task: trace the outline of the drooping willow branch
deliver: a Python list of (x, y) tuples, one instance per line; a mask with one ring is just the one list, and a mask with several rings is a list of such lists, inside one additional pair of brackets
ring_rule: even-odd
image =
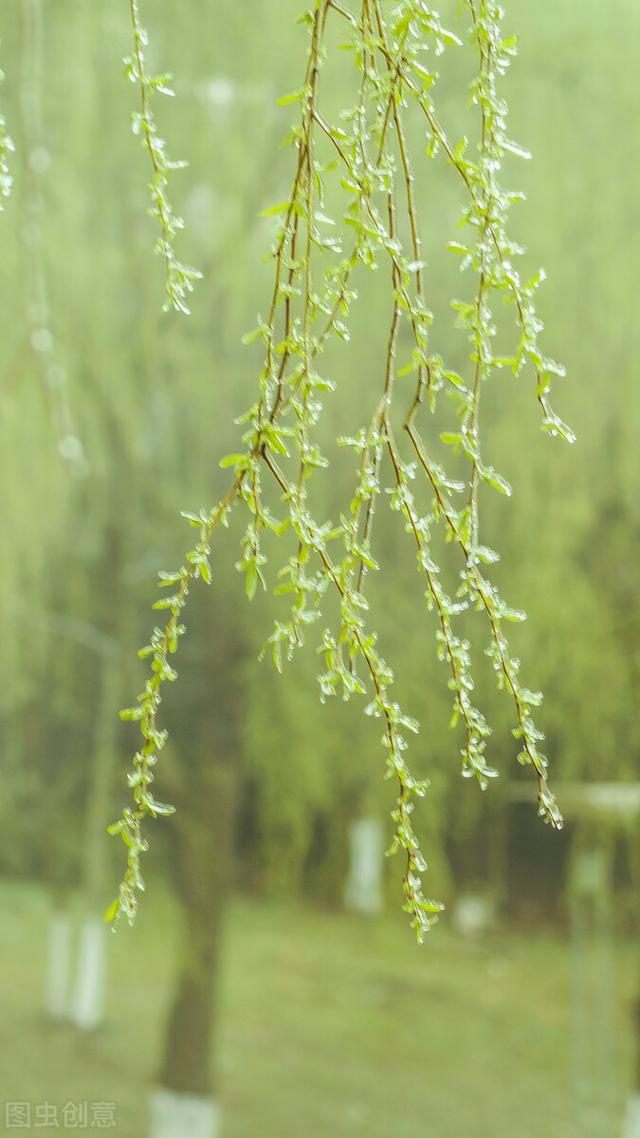
[(127, 77), (138, 86), (140, 106), (133, 116), (133, 132), (140, 137), (149, 158), (151, 169), (149, 188), (151, 203), (149, 213), (158, 219), (160, 232), (155, 249), (164, 259), (166, 299), (163, 310), (173, 309), (189, 315), (188, 298), (194, 287), (194, 283), (202, 273), (178, 260), (174, 249), (176, 235), (183, 227), (183, 220), (175, 214), (167, 193), (170, 173), (189, 165), (184, 161), (173, 161), (169, 158), (165, 141), (159, 133), (152, 108), (152, 100), (155, 93), (173, 97), (174, 93), (170, 86), (172, 75), (148, 75), (145, 63), (145, 50), (148, 44), (147, 34), (141, 22), (138, 0), (129, 0), (133, 40), (133, 54), (125, 62)]
[(48, 410), (59, 453), (70, 476), (79, 477), (87, 471), (84, 448), (78, 433), (68, 390), (67, 375), (60, 359), (53, 328), (46, 263), (44, 177), (50, 165), (51, 157), (46, 147), (43, 120), (43, 54), (45, 39), (42, 0), (21, 0), (21, 64), (20, 105), (21, 151), (24, 160), (21, 198), (23, 213), (22, 228), (27, 285), (27, 304), (29, 345), (47, 402)]
[[(14, 150), (14, 146), (13, 141), (8, 131), (7, 124), (5, 117), (0, 112), (0, 210), (2, 210), (2, 198), (8, 197), (11, 191), (13, 180), (10, 167), (10, 156)], [(0, 85), (4, 80), (4, 73), (0, 68)]]
[[(310, 43), (303, 85), (282, 102), (299, 104), (299, 121), (288, 137), (297, 157), (289, 196), (268, 212), (281, 220), (273, 249), (274, 283), (267, 314), (248, 338), (262, 341), (265, 356), (257, 401), (242, 418), (244, 451), (222, 460), (235, 473), (227, 493), (213, 510), (186, 518), (200, 533), (182, 568), (159, 579), (169, 593), (154, 605), (169, 614), (140, 654), (151, 661), (151, 673), (136, 705), (121, 714), (138, 722), (143, 738), (129, 778), (134, 801), (111, 828), (128, 846), (128, 869), (107, 917), (135, 917), (146, 816), (173, 812), (150, 793), (154, 766), (167, 736), (157, 721), (163, 683), (177, 678), (170, 662), (184, 629), (182, 615), (193, 581), (211, 579), (211, 540), (236, 503), (249, 512), (239, 565), (249, 598), (266, 582), (263, 537), (268, 530), (293, 543), (274, 592), (291, 599), (288, 616), (276, 622), (269, 640), (277, 668), (302, 644), (309, 627), (322, 619), (325, 597), (333, 593), (340, 614), (335, 627), (325, 624), (319, 640), (325, 668), (319, 678), (322, 696), (365, 696), (365, 712), (381, 721), (388, 775), (398, 786), (391, 852), (402, 851), (404, 906), (420, 939), (441, 907), (423, 895), (421, 879), (426, 867), (411, 820), (415, 801), (429, 786), (414, 778), (406, 762), (407, 738), (419, 725), (394, 699), (392, 667), (380, 656), (375, 623), (366, 594), (367, 572), (380, 571), (372, 546), (378, 504), (386, 500), (413, 541), (429, 610), (434, 614), (438, 652), (447, 667), (454, 705), (452, 724), (463, 725), (462, 770), (484, 787), (495, 774), (484, 756), (491, 729), (474, 702), (470, 644), (457, 633), (458, 617), (470, 607), (484, 615), (491, 657), (499, 683), (511, 700), (520, 761), (534, 767), (540, 813), (556, 827), (562, 820), (547, 781), (547, 764), (532, 713), (542, 697), (522, 685), (504, 625), (523, 616), (505, 603), (484, 570), (499, 556), (480, 542), (479, 485), (509, 493), (509, 486), (481, 454), (481, 406), (482, 389), (497, 367), (532, 368), (545, 430), (572, 438), (549, 405), (549, 379), (562, 370), (540, 352), (534, 298), (536, 280), (523, 285), (511, 261), (519, 251), (506, 234), (512, 194), (503, 191), (497, 177), (505, 153), (523, 153), (505, 134), (506, 107), (496, 87), (516, 48), (501, 32), (502, 11), (492, 0), (467, 0), (471, 41), (478, 53), (478, 75), (470, 90), (480, 118), (477, 160), (451, 145), (436, 112), (432, 93), (437, 77), (432, 61), (460, 41), (423, 0), (402, 0), (389, 21), (380, 0), (317, 0), (305, 16)], [(346, 340), (356, 272), (384, 265), (389, 279), (389, 328), (378, 390), (363, 388), (360, 400), (370, 411), (359, 431), (340, 441), (355, 452), (356, 483), (338, 524), (313, 517), (308, 483), (327, 463), (316, 440), (323, 399), (335, 384), (319, 367), (328, 340)], [(424, 117), (430, 156), (442, 155), (467, 192), (462, 222), (468, 239), (451, 247), (476, 278), (472, 299), (453, 303), (469, 346), (467, 377), (452, 371), (433, 347), (433, 317), (427, 305), (419, 206), (406, 121), (411, 105)], [(356, 67), (355, 99), (335, 125), (322, 109), (328, 21), (340, 21)], [(434, 458), (433, 413), (444, 390), (452, 397), (459, 426), (439, 438), (468, 459), (466, 481), (452, 479)], [(460, 551), (460, 584), (454, 599), (444, 587), (433, 539), (439, 526)], [(494, 352), (495, 322), (491, 305), (503, 298), (515, 312), (515, 349), (505, 356)], [(328, 181), (345, 196), (339, 219), (327, 215)], [(410, 360), (398, 364), (402, 330), (408, 331), (412, 346)], [(280, 504), (277, 518), (267, 503), (275, 488)]]

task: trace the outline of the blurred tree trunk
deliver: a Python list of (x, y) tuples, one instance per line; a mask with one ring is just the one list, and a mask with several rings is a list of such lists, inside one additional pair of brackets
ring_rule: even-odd
[(165, 835), (172, 845), (170, 858), (179, 907), (180, 943), (174, 996), (169, 1013), (157, 1089), (152, 1098), (152, 1138), (213, 1138), (217, 1131), (217, 1110), (215, 1100), (215, 1045), (218, 1023), (218, 989), (224, 913), (232, 879), (236, 814), (243, 769), (241, 728), (244, 714), (244, 690), (241, 678), (247, 644), (222, 590), (220, 596), (200, 594), (201, 605), (193, 624), (198, 635), (187, 645), (183, 663), (183, 681), (176, 710), (184, 719), (174, 736), (191, 740), (191, 746), (177, 754), (171, 745), (164, 750), (163, 790), (178, 809)]
[[(113, 787), (119, 728), (118, 711), (123, 702), (129, 667), (119, 645), (125, 644), (132, 606), (124, 580), (126, 541), (119, 529), (120, 524), (126, 535), (129, 516), (126, 500), (114, 493), (112, 502), (113, 516), (106, 521), (99, 565), (94, 568), (95, 582), (100, 598), (102, 629), (113, 628), (113, 637), (101, 632), (102, 647), (98, 672), (99, 689), (95, 698), (95, 719), (92, 725), (91, 756), (86, 768), (85, 828), (84, 839), (78, 853), (80, 860), (79, 873), (82, 877), (82, 911), (79, 949), (69, 1018), (80, 1030), (94, 1030), (101, 1025), (104, 1011), (107, 965), (108, 930), (103, 921), (104, 899), (108, 894), (107, 856), (108, 846), (107, 827), (114, 811)], [(104, 430), (114, 430), (108, 421)]]
[(106, 830), (112, 811), (111, 787), (117, 743), (118, 709), (122, 701), (122, 681), (120, 661), (114, 647), (102, 663), (101, 689), (97, 714), (95, 746), (89, 771), (86, 812), (86, 834), (82, 852), (84, 875), (84, 907), (77, 970), (70, 1018), (81, 1030), (93, 1030), (102, 1023), (106, 980), (107, 931), (102, 917), (103, 899), (107, 894), (106, 853), (107, 840)]
[(218, 761), (206, 752), (203, 757), (202, 773), (194, 792), (191, 810), (188, 818), (184, 810), (176, 816), (180, 819), (176, 866), (182, 918), (182, 940), (177, 987), (168, 1025), (161, 1079), (163, 1085), (179, 1092), (208, 1096), (212, 1091), (213, 1029), (215, 1017), (215, 1001), (223, 916), (230, 878), (238, 772), (229, 764)]
[(174, 869), (180, 905), (181, 937), (175, 994), (169, 1013), (159, 1084), (152, 1101), (152, 1138), (210, 1138), (217, 1133), (217, 1112), (214, 1096), (214, 1064), (217, 1027), (217, 1000), (222, 928), (231, 874), (234, 825), (238, 793), (239, 767), (211, 755), (210, 744), (201, 743), (197, 777), (190, 780), (188, 803), (181, 804), (175, 820), (175, 856)]
[[(625, 1124), (623, 1130), (623, 1138), (640, 1138), (640, 967), (637, 973), (637, 987), (632, 1009), (632, 1022), (634, 1030), (634, 1039), (635, 1051), (633, 1073), (630, 1092), (628, 1097)], [(631, 879), (637, 899), (640, 882), (640, 835), (634, 832), (630, 838), (630, 859)], [(636, 939), (639, 930), (640, 918), (640, 904), (636, 901), (634, 916), (636, 928)]]

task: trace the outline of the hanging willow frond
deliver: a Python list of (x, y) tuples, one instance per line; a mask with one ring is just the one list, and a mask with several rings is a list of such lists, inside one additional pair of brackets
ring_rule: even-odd
[(24, 171), (21, 182), (22, 228), (25, 274), (29, 347), (35, 369), (45, 396), (58, 452), (70, 477), (79, 478), (86, 474), (87, 462), (68, 388), (68, 378), (56, 341), (54, 316), (51, 310), (49, 283), (46, 258), (46, 207), (45, 184), (52, 157), (45, 144), (46, 137), (43, 102), (43, 56), (45, 40), (45, 17), (42, 0), (21, 0), (20, 150), (24, 157)]
[[(265, 354), (256, 401), (242, 418), (244, 450), (221, 461), (234, 472), (228, 491), (215, 509), (186, 517), (199, 536), (179, 571), (161, 574), (160, 585), (169, 592), (154, 605), (169, 615), (139, 654), (151, 660), (151, 674), (136, 704), (121, 714), (138, 722), (144, 739), (129, 776), (134, 800), (112, 828), (128, 846), (128, 869), (107, 918), (135, 917), (146, 817), (173, 811), (152, 797), (153, 768), (167, 736), (157, 721), (163, 683), (177, 678), (170, 662), (184, 629), (182, 616), (193, 581), (211, 579), (211, 541), (235, 504), (248, 510), (240, 563), (249, 599), (266, 586), (264, 536), (270, 530), (290, 545), (275, 592), (290, 598), (290, 613), (275, 625), (268, 641), (278, 670), (304, 641), (311, 626), (321, 621), (328, 593), (337, 599), (340, 619), (320, 632), (321, 696), (364, 697), (365, 714), (380, 719), (388, 776), (398, 786), (390, 852), (402, 852), (404, 906), (420, 940), (442, 906), (424, 896), (421, 882), (426, 866), (412, 822), (415, 800), (427, 793), (428, 783), (414, 777), (407, 763), (408, 739), (419, 727), (394, 698), (393, 670), (380, 654), (375, 619), (366, 594), (367, 573), (384, 571), (374, 556), (372, 537), (378, 511), (386, 501), (413, 543), (453, 701), (452, 726), (462, 726), (462, 772), (485, 787), (495, 774), (485, 757), (490, 728), (473, 700), (471, 647), (457, 632), (459, 615), (474, 608), (485, 622), (488, 654), (511, 703), (520, 761), (532, 767), (537, 781), (539, 813), (556, 828), (563, 822), (547, 781), (547, 760), (538, 747), (543, 737), (532, 716), (542, 697), (524, 686), (505, 631), (507, 622), (524, 618), (504, 601), (485, 569), (499, 557), (481, 541), (479, 490), (482, 483), (508, 495), (508, 483), (486, 460), (481, 447), (481, 397), (496, 368), (531, 373), (545, 431), (572, 440), (572, 434), (549, 406), (549, 381), (563, 370), (541, 352), (534, 300), (539, 278), (523, 284), (513, 262), (519, 251), (507, 234), (508, 212), (515, 195), (502, 189), (498, 176), (504, 155), (526, 155), (506, 134), (506, 107), (498, 85), (515, 52), (515, 41), (502, 36), (502, 9), (492, 0), (468, 0), (469, 37), (479, 61), (470, 95), (479, 115), (477, 155), (450, 140), (435, 106), (436, 59), (463, 44), (424, 0), (401, 0), (386, 17), (381, 0), (316, 0), (303, 17), (310, 38), (302, 86), (281, 101), (299, 107), (299, 117), (287, 140), (296, 154), (289, 196), (265, 213), (280, 220), (272, 251), (274, 282), (268, 309), (246, 341), (261, 341)], [(338, 524), (314, 517), (309, 500), (310, 479), (327, 464), (316, 438), (323, 400), (334, 384), (320, 364), (330, 339), (348, 340), (348, 317), (356, 298), (355, 277), (384, 266), (389, 279), (389, 328), (377, 392), (363, 385), (360, 403), (369, 409), (359, 430), (339, 441), (354, 452), (355, 479)], [(475, 280), (468, 298), (452, 302), (468, 345), (466, 374), (457, 374), (438, 353), (426, 289), (421, 221), (407, 121), (410, 113), (421, 115), (431, 160), (444, 162), (464, 189), (463, 240), (449, 246)], [(339, 22), (354, 63), (354, 102), (333, 120), (324, 109), (322, 93), (331, 80), (326, 44), (329, 21)], [(437, 440), (468, 459), (466, 481), (453, 479), (434, 458), (434, 411), (448, 394), (454, 422)], [(459, 589), (453, 598), (443, 584), (433, 543), (438, 529), (457, 547), (460, 563)], [(495, 306), (504, 301), (515, 315), (514, 348), (505, 355), (495, 352)], [(409, 362), (397, 363), (401, 331), (412, 343)], [(281, 517), (273, 516), (266, 499), (275, 486)], [(343, 203), (335, 218), (325, 212), (338, 191)]]
[(193, 291), (195, 281), (203, 276), (198, 270), (181, 262), (175, 252), (175, 237), (183, 227), (183, 219), (175, 214), (167, 192), (170, 172), (188, 167), (186, 160), (174, 161), (168, 157), (166, 142), (159, 133), (152, 108), (152, 99), (155, 94), (173, 96), (172, 75), (149, 75), (146, 70), (145, 51), (148, 45), (148, 36), (141, 22), (138, 0), (129, 0), (133, 40), (133, 55), (125, 59), (126, 77), (139, 88), (140, 109), (134, 112), (132, 126), (134, 134), (140, 138), (149, 158), (152, 172), (149, 187), (151, 203), (149, 213), (158, 220), (160, 231), (155, 250), (162, 256), (165, 266), (165, 295), (164, 311), (174, 310), (189, 315), (188, 298)]
[[(14, 143), (8, 131), (7, 123), (5, 117), (0, 113), (0, 210), (3, 208), (2, 203), (2, 197), (6, 198), (10, 194), (13, 180), (10, 167), (10, 156), (14, 151)], [(5, 77), (4, 72), (0, 69), (0, 84), (4, 81)]]

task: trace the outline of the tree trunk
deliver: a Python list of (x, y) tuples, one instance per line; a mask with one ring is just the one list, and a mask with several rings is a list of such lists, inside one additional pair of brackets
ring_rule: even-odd
[(623, 1138), (640, 1138), (640, 1093), (637, 1093), (628, 1099), (623, 1134)]
[(68, 1001), (70, 978), (71, 936), (71, 921), (68, 913), (65, 909), (56, 906), (52, 911), (49, 921), (48, 958), (45, 999), (46, 1014), (52, 1020), (61, 1021), (66, 1018), (68, 1011)]
[(176, 856), (175, 861), (182, 920), (180, 957), (176, 992), (168, 1020), (165, 1047), (158, 1088), (151, 1097), (151, 1138), (213, 1138), (217, 1132), (217, 1110), (214, 1098), (214, 1046), (217, 1009), (216, 1002), (222, 923), (230, 875), (237, 785), (239, 773), (235, 766), (214, 761), (205, 750), (199, 764), (189, 770), (189, 799), (181, 807), (175, 819)]
[[(637, 983), (636, 996), (633, 1006), (633, 1019), (635, 1051), (634, 1076), (631, 1093), (628, 1100), (623, 1138), (640, 1138), (640, 968), (637, 974)], [(634, 896), (638, 898), (640, 887), (640, 842), (638, 833), (634, 832), (630, 839), (630, 861), (631, 879), (634, 889)], [(640, 905), (636, 902), (634, 914), (636, 941), (640, 932)]]
[(367, 915), (375, 915), (381, 911), (383, 902), (384, 831), (380, 820), (374, 817), (363, 817), (352, 823), (350, 829), (350, 864), (349, 873), (345, 887), (345, 907), (351, 911)]
[(110, 790), (116, 750), (117, 712), (120, 704), (121, 684), (120, 662), (114, 646), (104, 659), (102, 667), (102, 688), (98, 707), (94, 755), (89, 774), (88, 800), (86, 810), (87, 825), (83, 853), (85, 913), (83, 917), (79, 944), (78, 961), (70, 1017), (71, 1021), (82, 1030), (93, 1030), (100, 1026), (103, 1016), (105, 997), (108, 931), (102, 918), (103, 898), (107, 895), (106, 874), (106, 829), (110, 814)]

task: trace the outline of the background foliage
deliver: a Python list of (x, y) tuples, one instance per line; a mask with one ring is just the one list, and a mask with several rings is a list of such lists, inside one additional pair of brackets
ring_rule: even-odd
[[(27, 225), (31, 181), (20, 160), (20, 68), (12, 67), (3, 92), (17, 147), (15, 192), (2, 221), (3, 273), (13, 284), (3, 309), (4, 385), (5, 543), (6, 700), (18, 783), (28, 777), (30, 763), (52, 762), (72, 797), (82, 793), (69, 750), (82, 754), (97, 723), (93, 701), (79, 698), (73, 674), (99, 667), (99, 657), (65, 621), (84, 620), (116, 641), (123, 658), (140, 636), (154, 568), (179, 560), (184, 535), (174, 521), (180, 509), (197, 509), (223, 486), (217, 456), (238, 447), (233, 419), (249, 402), (256, 359), (239, 341), (262, 304), (269, 268), (261, 262), (273, 225), (259, 210), (281, 196), (288, 177), (288, 156), (277, 149), (291, 111), (275, 105), (279, 93), (294, 88), (304, 38), (291, 3), (275, 22), (257, 6), (241, 21), (230, 11), (195, 10), (177, 32), (159, 4), (149, 50), (153, 72), (171, 59), (181, 99), (162, 101), (165, 134), (182, 142), (192, 168), (171, 178), (188, 226), (179, 238), (185, 258), (204, 269), (189, 323), (157, 314), (161, 276), (149, 253), (154, 223), (144, 220), (146, 167), (127, 131), (132, 91), (113, 62), (126, 53), (127, 13), (110, 3), (95, 11), (81, 3), (46, 7), (43, 140), (37, 179), (55, 362), (34, 345), (34, 330), (25, 325), (30, 283)], [(603, 26), (595, 6), (575, 29), (569, 7), (549, 16), (516, 4), (508, 17), (522, 33), (522, 56), (505, 83), (512, 107), (512, 129), (533, 149), (537, 160), (515, 171), (530, 195), (515, 217), (536, 260), (548, 266), (549, 280), (540, 296), (550, 353), (566, 358), (571, 379), (562, 391), (562, 415), (576, 425), (579, 448), (567, 456), (538, 438), (525, 390), (505, 374), (487, 392), (487, 448), (514, 485), (516, 510), (487, 498), (485, 509), (510, 578), (508, 593), (532, 618), (515, 638), (539, 685), (551, 694), (543, 714), (559, 776), (631, 772), (637, 743), (632, 709), (636, 667), (632, 573), (639, 532), (633, 438), (638, 416), (632, 295), (634, 179), (638, 169), (631, 151), (620, 174), (620, 140), (637, 109), (628, 84), (613, 81), (632, 54), (636, 16), (621, 2), (618, 20)], [(268, 601), (245, 614), (232, 573), (217, 579), (217, 593), (229, 592), (246, 633), (246, 761), (256, 783), (252, 811), (275, 864), (284, 833), (290, 856), (275, 876), (298, 874), (313, 814), (327, 815), (345, 793), (374, 795), (379, 773), (370, 764), (367, 725), (346, 722), (341, 708), (320, 708), (307, 674), (313, 661), (297, 663), (287, 681), (251, 663), (269, 630)], [(414, 621), (402, 556), (392, 547), (384, 590), (389, 616), (384, 634), (389, 656), (405, 661), (406, 704), (424, 719), (420, 761), (443, 782), (441, 831), (448, 830), (446, 811), (485, 809), (472, 787), (461, 794), (429, 639)], [(49, 392), (64, 380), (85, 458), (75, 473), (56, 460), (56, 424)], [(35, 729), (52, 738), (41, 720), (53, 717), (66, 741), (64, 762), (46, 757), (47, 746), (19, 763), (21, 724), (29, 704), (40, 706)], [(376, 359), (375, 297), (354, 309), (353, 375), (369, 375)], [(430, 273), (442, 283), (432, 301), (444, 329), (451, 324), (446, 301), (458, 288), (450, 255), (429, 247)], [(457, 212), (444, 171), (429, 165), (427, 191), (444, 233), (454, 231)], [(9, 16), (3, 29), (5, 58), (20, 60), (19, 20)], [(357, 395), (356, 382), (328, 412), (327, 438)], [(508, 770), (509, 738), (497, 732), (490, 745), (494, 765)], [(489, 680), (482, 694), (491, 719), (506, 722)], [(444, 106), (456, 113), (454, 76), (442, 78)], [(42, 708), (40, 680), (49, 671), (51, 699)], [(571, 60), (559, 50), (564, 37), (575, 37)], [(37, 516), (37, 542), (23, 519)], [(325, 479), (326, 511), (337, 507)], [(126, 605), (129, 615), (121, 635), (117, 625)], [(207, 708), (191, 706), (191, 723)], [(451, 353), (461, 351), (452, 332)]]
[[(153, 580), (159, 568), (180, 563), (186, 537), (176, 515), (214, 501), (225, 485), (217, 459), (239, 445), (233, 420), (253, 400), (256, 356), (240, 343), (268, 291), (269, 266), (262, 261), (274, 224), (259, 211), (286, 196), (291, 154), (277, 148), (292, 115), (275, 100), (298, 85), (304, 31), (295, 22), (297, 0), (239, 5), (182, 0), (180, 17), (166, 0), (149, 10), (151, 70), (173, 69), (178, 98), (162, 102), (162, 127), (171, 152), (189, 160), (189, 170), (171, 177), (172, 202), (188, 223), (177, 239), (180, 259), (201, 269), (188, 321), (161, 312), (164, 280), (152, 253), (157, 228), (147, 216), (147, 157), (129, 132), (133, 87), (123, 78), (122, 58), (130, 54), (129, 14), (121, 3), (45, 2), (41, 65), (41, 139), (30, 138), (29, 73), (17, 3), (2, 15), (2, 110), (17, 148), (9, 157), (15, 185), (0, 217), (1, 464), (3, 493), (1, 685), (3, 780), (0, 857), (4, 874), (37, 879), (58, 890), (76, 889), (87, 877), (87, 835), (120, 810), (130, 728), (113, 722), (115, 710), (143, 679), (134, 654), (147, 637)], [(513, 486), (517, 507), (486, 499), (486, 529), (502, 552), (507, 595), (530, 616), (513, 636), (535, 685), (546, 692), (543, 722), (557, 780), (638, 778), (638, 603), (640, 394), (635, 373), (640, 333), (635, 308), (640, 166), (634, 141), (640, 108), (636, 82), (640, 14), (631, 0), (540, 5), (511, 0), (507, 21), (522, 34), (519, 60), (506, 81), (513, 135), (533, 151), (534, 161), (515, 172), (529, 195), (514, 215), (515, 228), (549, 276), (539, 301), (549, 352), (566, 363), (570, 378), (555, 399), (579, 440), (570, 453), (539, 436), (531, 393), (506, 372), (487, 394), (487, 448)], [(336, 703), (319, 705), (313, 651), (298, 656), (284, 678), (256, 661), (274, 615), (269, 597), (248, 608), (234, 564), (239, 534), (232, 529), (217, 553), (215, 590), (197, 596), (183, 650), (183, 683), (166, 705), (175, 747), (157, 797), (171, 799), (171, 779), (190, 777), (182, 758), (197, 738), (213, 749), (233, 748), (244, 773), (237, 846), (240, 884), (259, 895), (342, 897), (348, 821), (359, 813), (389, 810), (374, 728)], [(429, 892), (444, 899), (504, 872), (503, 839), (511, 856), (511, 908), (549, 918), (557, 912), (564, 841), (524, 822), (499, 837), (512, 756), (508, 719), (489, 670), (478, 690), (488, 718), (496, 725), (490, 760), (504, 776), (489, 798), (460, 779), (440, 666), (416, 609), (415, 571), (386, 532), (387, 573), (379, 583), (385, 652), (398, 663), (401, 701), (423, 721), (414, 763), (433, 780), (433, 793), (421, 815), (432, 866)], [(456, 265), (444, 246), (429, 248), (430, 273), (442, 284), (431, 300), (453, 358), (460, 349), (446, 305), (459, 288)], [(380, 301), (374, 290), (368, 307), (354, 309), (353, 380), (375, 368)], [(423, 191), (437, 230), (452, 237), (460, 207), (446, 175), (431, 163)], [(95, 815), (94, 761), (100, 749), (109, 751), (108, 800)], [(151, 879), (163, 877), (171, 847), (159, 831)], [(445, 75), (442, 98), (453, 123), (458, 99), (455, 72)], [(357, 382), (341, 394), (341, 414), (358, 411)], [(323, 509), (335, 510), (334, 488), (325, 482)], [(238, 727), (230, 742), (224, 720), (229, 708)], [(339, 412), (328, 411), (327, 438)]]

